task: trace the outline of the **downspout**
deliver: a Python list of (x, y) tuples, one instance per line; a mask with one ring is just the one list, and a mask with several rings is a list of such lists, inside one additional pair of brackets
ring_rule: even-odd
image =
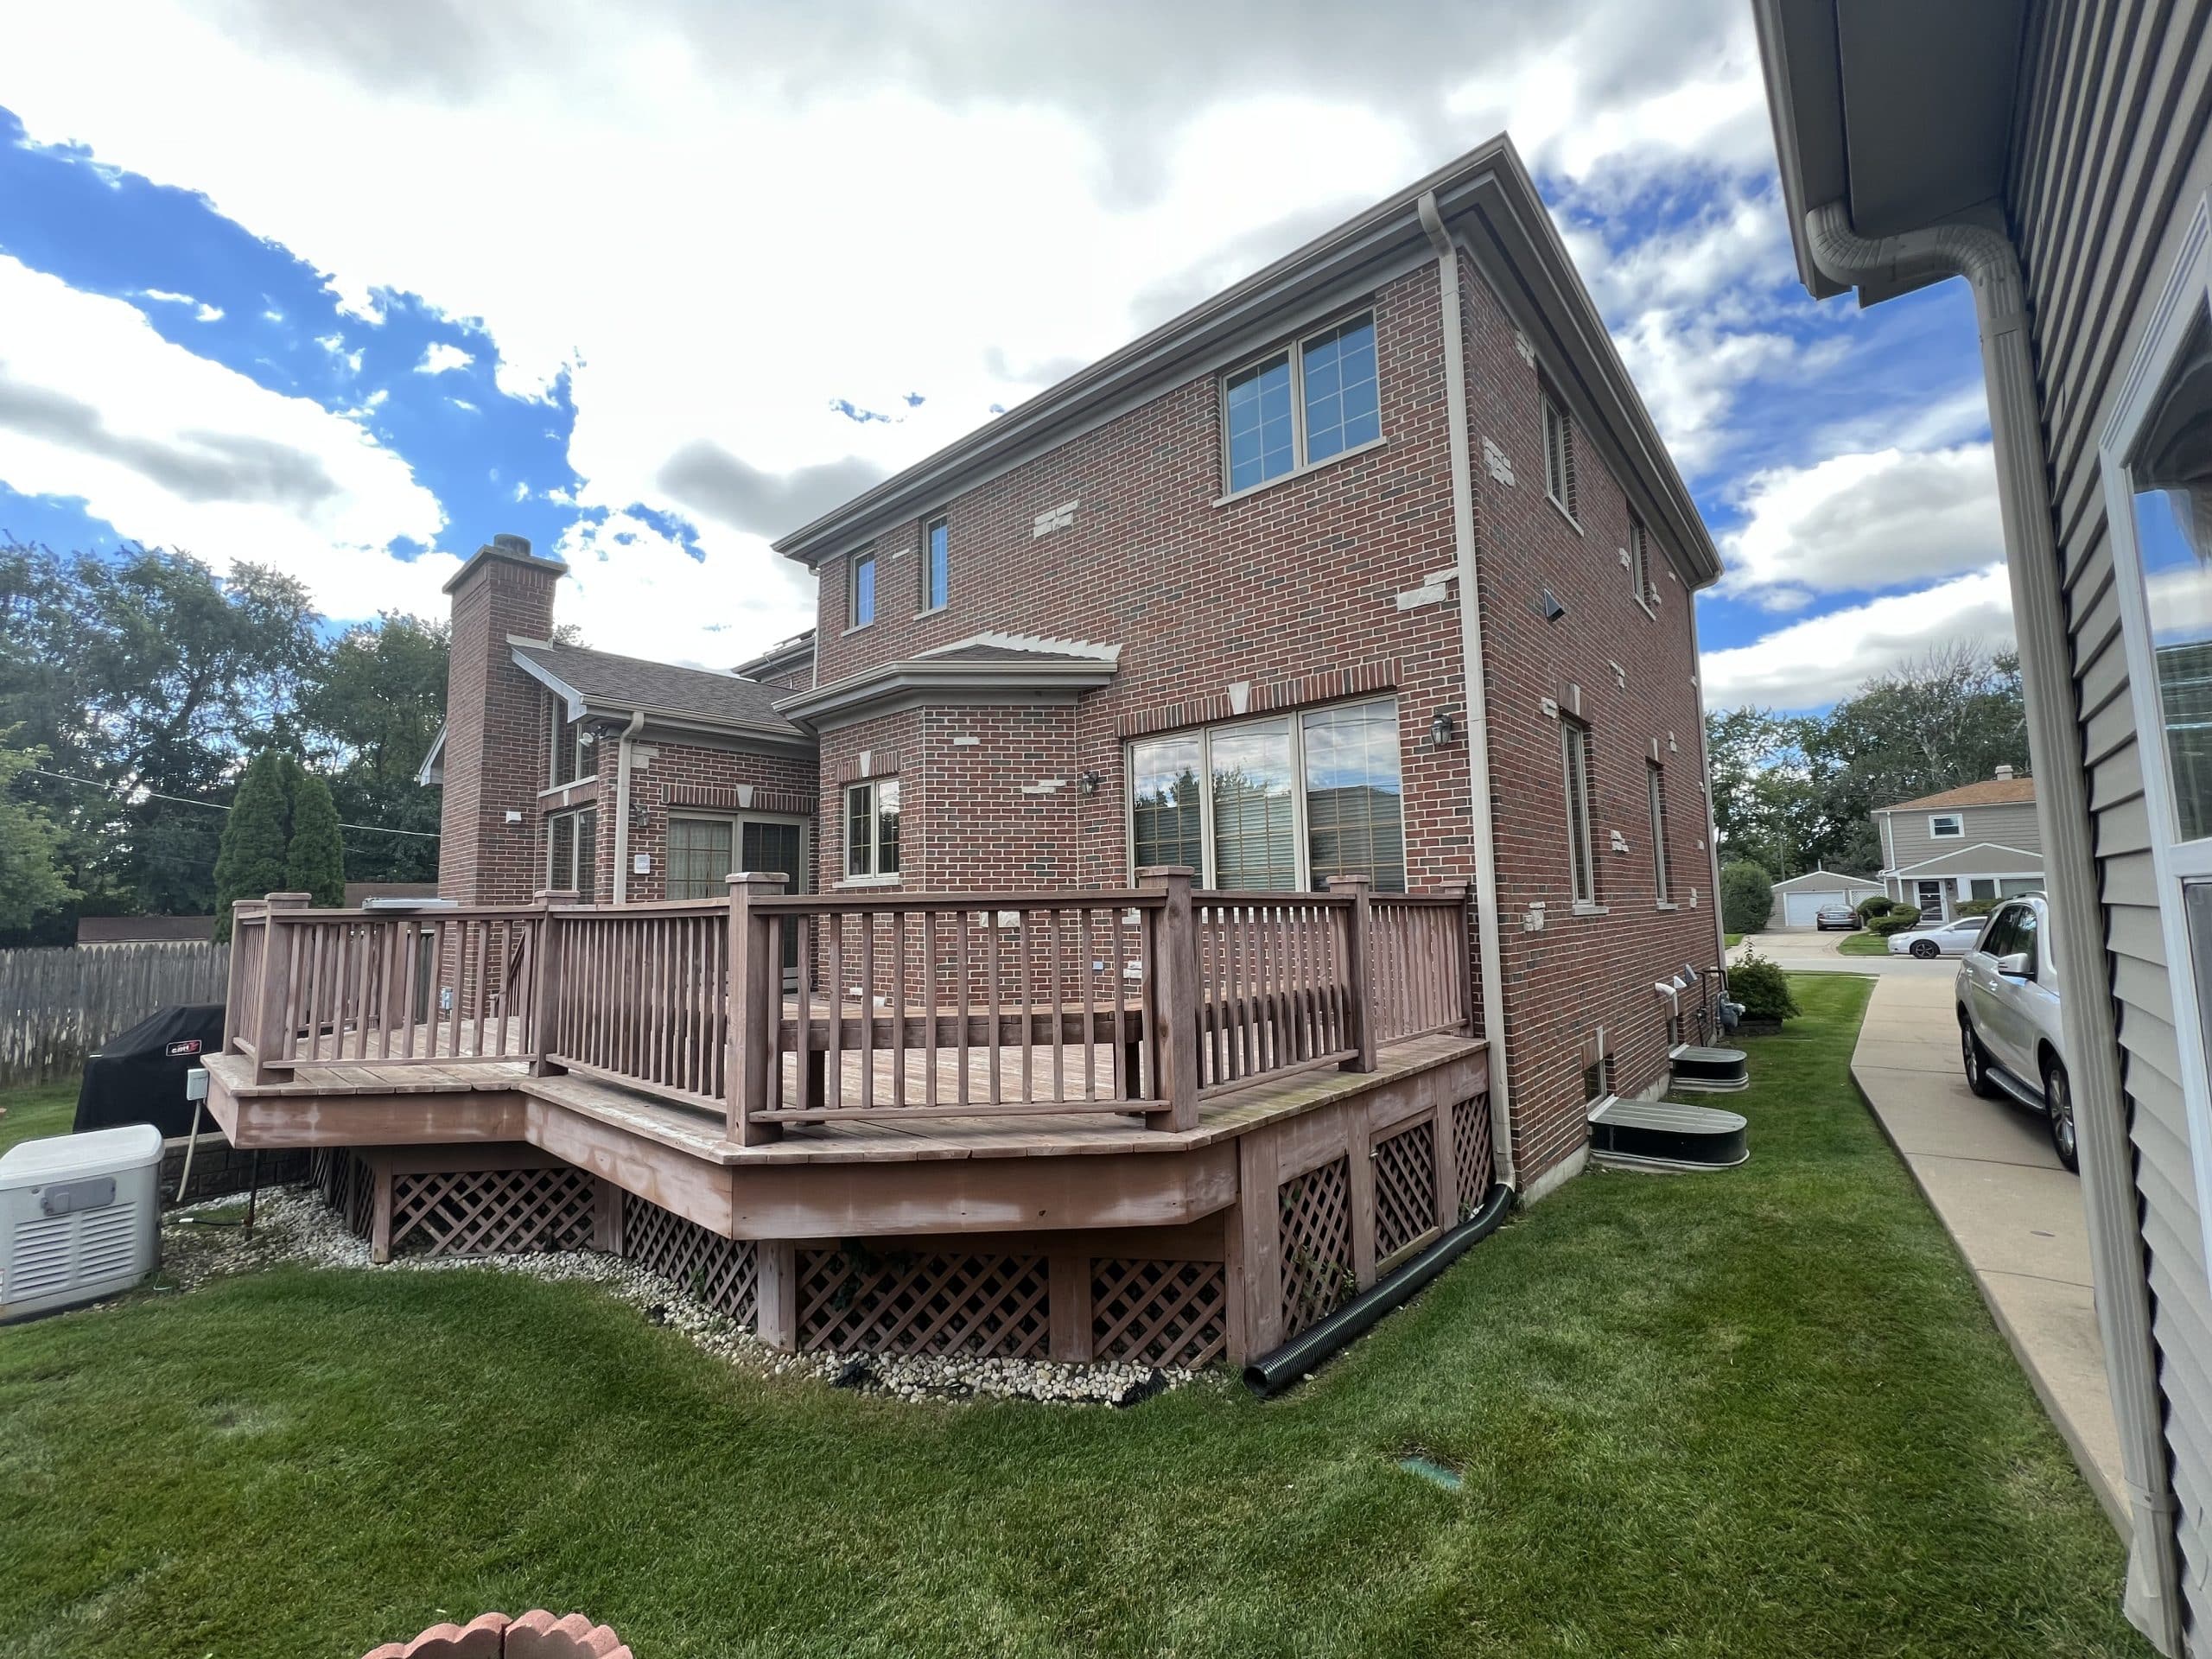
[(618, 905), (626, 902), (628, 874), (629, 807), (633, 741), (645, 721), (643, 709), (637, 709), (620, 734), (618, 743), (618, 761), (615, 798), (614, 862), (612, 900)]
[(1483, 1030), (1488, 1045), (1492, 1151), (1497, 1182), (1508, 1188), (1517, 1188), (1508, 1079), (1501, 936), (1474, 518), (1472, 467), (1457, 248), (1440, 217), (1433, 192), (1426, 192), (1417, 202), (1421, 223), (1438, 256), (1440, 321), (1445, 352), (1456, 569), (1465, 687)]
[(2014, 245), (2005, 234), (1955, 223), (1874, 240), (1858, 236), (1842, 200), (1809, 210), (1804, 224), (1812, 259), (1839, 283), (1958, 274), (1968, 279), (1976, 304), (2018, 644), (2023, 662), (2028, 734), (2046, 857), (2064, 1034), (2079, 1122), (2081, 1174), (2107, 1376), (2119, 1425), (2130, 1532), (2125, 1611), (2164, 1655), (2183, 1651), (2175, 1500), (2168, 1477), (2143, 1248), (2138, 1223), (2113, 1011), (2106, 976), (2083, 753), (2071, 696), (2072, 664), (2042, 435), (2024, 283)]

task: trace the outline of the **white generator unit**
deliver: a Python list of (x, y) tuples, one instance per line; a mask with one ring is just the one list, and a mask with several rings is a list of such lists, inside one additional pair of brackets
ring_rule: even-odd
[(129, 1289), (152, 1272), (159, 1262), (159, 1173), (164, 1144), (160, 1130), (150, 1124), (137, 1124), (20, 1143), (0, 1156), (0, 1322), (73, 1306)]

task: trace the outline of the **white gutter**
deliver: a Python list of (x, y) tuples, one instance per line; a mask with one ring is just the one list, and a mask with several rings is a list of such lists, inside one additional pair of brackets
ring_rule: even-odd
[(1488, 1046), (1492, 1154), (1499, 1181), (1517, 1188), (1508, 1078), (1502, 952), (1475, 530), (1472, 474), (1458, 251), (1443, 223), (1433, 189), (1421, 194), (1417, 204), (1421, 223), (1438, 256), (1440, 319), (1445, 351), (1457, 579), (1463, 655), (1483, 1027)]
[(2131, 1535), (2124, 1608), (2164, 1655), (2183, 1651), (2175, 1500), (2168, 1474), (2144, 1253), (2137, 1213), (2113, 1003), (2107, 976), (2083, 752), (2071, 691), (2073, 666), (2048, 484), (2023, 278), (2011, 239), (1981, 226), (1951, 224), (1875, 240), (1859, 237), (1840, 200), (1808, 210), (1803, 224), (1811, 255), (1822, 273), (1847, 286), (1923, 276), (1964, 275), (1975, 297), (2034, 776), (2046, 868), (2063, 1033), (2078, 1123), (2081, 1175), (2107, 1376), (2118, 1421)]
[(614, 863), (612, 900), (618, 905), (626, 902), (628, 874), (629, 805), (633, 740), (645, 724), (645, 711), (638, 709), (620, 734), (618, 741), (618, 772), (615, 792)]

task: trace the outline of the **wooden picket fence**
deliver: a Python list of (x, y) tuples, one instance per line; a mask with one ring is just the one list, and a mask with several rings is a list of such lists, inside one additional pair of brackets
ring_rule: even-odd
[(160, 1008), (174, 1005), (222, 1003), (226, 996), (230, 946), (193, 943), (132, 943), (94, 946), (0, 950), (0, 1088), (51, 1081), (73, 1073), (106, 1041)]

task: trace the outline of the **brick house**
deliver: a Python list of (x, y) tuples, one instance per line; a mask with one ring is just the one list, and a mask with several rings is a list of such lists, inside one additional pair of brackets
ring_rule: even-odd
[(723, 676), (550, 644), (557, 567), (501, 538), (455, 576), (452, 723), (443, 743), (447, 896), (487, 903), (569, 885), (616, 901), (702, 894), (794, 827), (768, 861), (822, 893), (888, 887), (945, 893), (1128, 887), (1143, 867), (1188, 866), (1202, 889), (1306, 889), (1363, 874), (1378, 892), (1473, 890), (1484, 1031), (1503, 1033), (1491, 1084), (1510, 1084), (1511, 1164), (1524, 1193), (1578, 1168), (1594, 1096), (1658, 1092), (1719, 960), (1693, 594), (1719, 574), (1712, 543), (1516, 156), (1503, 140), (1438, 173), (776, 543), (818, 574), (818, 626)]

